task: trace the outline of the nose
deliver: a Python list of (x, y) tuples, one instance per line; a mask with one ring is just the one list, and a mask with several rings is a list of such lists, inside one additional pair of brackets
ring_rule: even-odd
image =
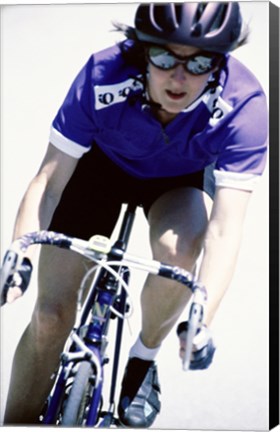
[(173, 79), (178, 81), (181, 82), (186, 80), (186, 72), (184, 66), (181, 64), (177, 64), (173, 70), (172, 71), (172, 77)]

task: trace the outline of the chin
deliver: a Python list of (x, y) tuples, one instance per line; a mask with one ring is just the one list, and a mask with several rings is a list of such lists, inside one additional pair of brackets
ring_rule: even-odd
[(171, 107), (163, 107), (164, 110), (169, 113), (173, 115), (177, 115), (178, 114), (183, 110), (185, 109), (185, 105), (181, 107), (175, 107), (177, 108)]
[(190, 105), (190, 102), (188, 101), (183, 101), (179, 103), (181, 104), (166, 103), (168, 104), (162, 104), (163, 109), (173, 114), (178, 114), (188, 106)]

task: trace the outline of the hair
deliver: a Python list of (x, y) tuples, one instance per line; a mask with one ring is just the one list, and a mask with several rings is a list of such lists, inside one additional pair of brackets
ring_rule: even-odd
[[(146, 48), (151, 45), (147, 43), (143, 42), (138, 39), (134, 28), (124, 24), (117, 22), (112, 22), (114, 27), (113, 31), (121, 32), (127, 39), (119, 43), (119, 46), (121, 50), (123, 57), (128, 64), (139, 68), (141, 73), (145, 73), (147, 64), (146, 55)], [(124, 43), (128, 40), (133, 41), (133, 44), (128, 44)]]

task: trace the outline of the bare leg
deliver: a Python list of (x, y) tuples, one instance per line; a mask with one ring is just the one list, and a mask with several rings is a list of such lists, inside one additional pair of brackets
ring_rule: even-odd
[[(158, 199), (151, 209), (149, 216), (151, 244), (154, 258), (171, 264), (181, 266), (191, 271), (201, 251), (204, 237), (207, 226), (209, 213), (212, 201), (204, 192), (193, 188), (182, 188), (168, 193)], [(142, 310), (142, 327), (141, 338), (145, 346), (152, 348), (159, 346), (176, 322), (190, 298), (190, 292), (184, 287), (178, 283), (154, 276), (148, 276), (141, 296)]]
[(73, 323), (77, 291), (83, 273), (85, 269), (80, 257), (76, 254), (44, 246), (41, 251), (39, 277), (39, 290), (38, 297), (31, 321), (24, 334), (19, 344), (15, 354), (4, 422), (6, 424), (31, 424), (37, 421), (44, 402), (52, 385), (51, 376), (57, 366), (60, 353)]

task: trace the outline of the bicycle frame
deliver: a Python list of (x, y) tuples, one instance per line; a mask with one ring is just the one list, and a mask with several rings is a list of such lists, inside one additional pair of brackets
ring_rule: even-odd
[[(186, 286), (193, 294), (192, 303), (188, 317), (189, 327), (187, 334), (185, 357), (183, 361), (183, 370), (188, 370), (191, 357), (193, 338), (202, 322), (204, 306), (207, 300), (207, 293), (204, 286), (199, 283), (192, 274), (182, 268), (157, 261), (134, 256), (126, 252), (135, 214), (136, 206), (128, 206), (123, 219), (118, 239), (112, 247), (109, 240), (101, 236), (95, 236), (88, 241), (69, 237), (63, 234), (47, 231), (40, 231), (26, 234), (14, 241), (6, 254), (1, 272), (1, 283), (0, 292), (2, 305), (5, 303), (5, 294), (24, 258), (25, 253), (29, 246), (36, 244), (46, 244), (72, 250), (98, 264), (98, 268), (92, 281), (84, 305), (79, 302), (75, 324), (66, 343), (61, 357), (60, 364), (53, 388), (49, 397), (49, 403), (43, 418), (43, 424), (54, 424), (75, 425), (78, 419), (65, 415), (76, 411), (70, 408), (70, 402), (73, 393), (69, 389), (79, 388), (84, 413), (82, 421), (82, 425), (106, 427), (115, 423), (114, 412), (115, 405), (114, 401), (124, 318), (126, 310), (126, 294), (129, 275), (127, 268), (135, 268), (176, 281)], [(106, 351), (109, 320), (115, 315), (118, 317), (111, 385), (108, 411), (101, 411), (103, 376), (103, 367), (107, 362)], [(65, 401), (69, 393), (69, 397), (64, 411)], [(86, 385), (87, 392), (84, 400), (84, 389)], [(92, 274), (92, 268), (87, 274)], [(104, 419), (98, 424), (100, 418)], [(79, 406), (76, 410), (78, 414)]]
[[(53, 424), (57, 415), (57, 409), (64, 395), (63, 393), (67, 384), (71, 370), (79, 362), (86, 360), (91, 362), (96, 375), (95, 386), (88, 413), (85, 426), (93, 426), (97, 424), (99, 414), (104, 418), (99, 426), (104, 427), (116, 422), (114, 418), (115, 400), (115, 394), (119, 362), (123, 329), (123, 319), (118, 317), (115, 342), (115, 350), (113, 360), (111, 384), (108, 411), (100, 413), (98, 411), (102, 392), (103, 378), (103, 367), (106, 362), (105, 355), (107, 342), (106, 338), (112, 313), (110, 309), (116, 301), (118, 285), (118, 281), (107, 271), (102, 267), (92, 283), (84, 305), (66, 344), (66, 348), (61, 357), (61, 366), (48, 409), (43, 420), (43, 424)], [(112, 250), (119, 250), (126, 251), (134, 221), (136, 206), (128, 205), (123, 218), (118, 238)], [(121, 292), (118, 296), (119, 300), (118, 309), (121, 315), (125, 315), (126, 303), (126, 292), (122, 287)], [(84, 339), (84, 345), (81, 340), (79, 334), (84, 332), (85, 327), (87, 329)], [(129, 273), (125, 271), (124, 277), (128, 283)], [(115, 259), (117, 258), (113, 252), (108, 257)], [(91, 318), (89, 324), (88, 321), (91, 313)]]

